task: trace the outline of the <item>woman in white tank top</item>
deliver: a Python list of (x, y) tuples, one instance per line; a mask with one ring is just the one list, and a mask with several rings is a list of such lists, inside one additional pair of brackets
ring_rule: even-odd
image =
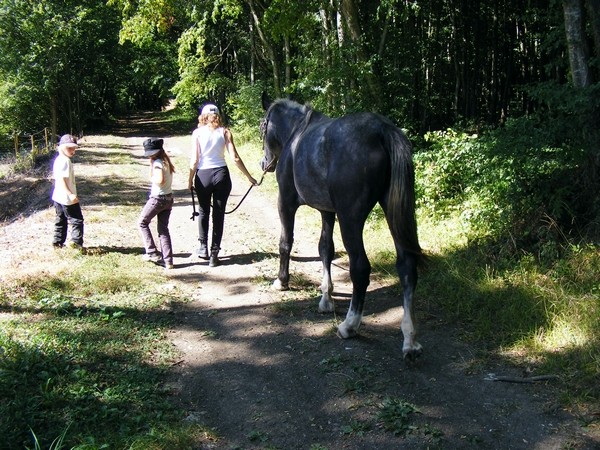
[(192, 134), (192, 147), (188, 188), (194, 189), (197, 195), (199, 206), (199, 236), (200, 246), (197, 252), (199, 258), (209, 259), (208, 248), (209, 221), (212, 201), (212, 235), (209, 266), (213, 267), (219, 264), (218, 255), (223, 234), (224, 219), (226, 203), (232, 188), (231, 180), (225, 158), (226, 150), (241, 172), (247, 177), (251, 184), (256, 185), (256, 181), (247, 170), (236, 149), (231, 131), (223, 126), (220, 114), (216, 105), (208, 104), (203, 107), (198, 119), (199, 124)]

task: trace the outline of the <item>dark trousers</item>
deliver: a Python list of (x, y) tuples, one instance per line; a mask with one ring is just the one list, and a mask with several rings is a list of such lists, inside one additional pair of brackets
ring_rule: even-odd
[(199, 241), (208, 242), (209, 224), (209, 220), (211, 213), (211, 200), (212, 202), (212, 237), (211, 248), (220, 249), (224, 226), (224, 220), (226, 204), (232, 188), (232, 184), (228, 168), (226, 166), (212, 169), (200, 169), (196, 172), (195, 181), (195, 188), (199, 204)]
[(152, 219), (157, 217), (157, 228), (163, 259), (166, 264), (173, 264), (173, 253), (170, 233), (168, 228), (170, 216), (174, 202), (173, 198), (170, 194), (169, 196), (150, 197), (142, 210), (138, 224), (147, 255), (159, 253), (149, 226)]
[(66, 242), (68, 225), (71, 225), (71, 240), (76, 244), (83, 247), (84, 221), (80, 204), (78, 203), (71, 205), (63, 205), (54, 201), (54, 204), (56, 215), (54, 225), (54, 229), (53, 244), (57, 246), (61, 246)]

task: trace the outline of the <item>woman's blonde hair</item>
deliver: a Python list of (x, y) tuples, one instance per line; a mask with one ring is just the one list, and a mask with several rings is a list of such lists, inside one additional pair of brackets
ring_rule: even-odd
[(203, 114), (199, 115), (198, 120), (198, 126), (202, 126), (207, 125), (212, 128), (219, 128), (223, 126), (220, 114), (209, 113), (211, 114)]

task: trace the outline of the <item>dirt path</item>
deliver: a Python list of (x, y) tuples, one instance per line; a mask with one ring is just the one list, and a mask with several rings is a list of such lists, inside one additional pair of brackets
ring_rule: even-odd
[[(464, 448), (531, 449), (593, 448), (594, 443), (577, 434), (579, 427), (567, 413), (560, 410), (551, 384), (530, 385), (485, 381), (486, 373), (521, 376), (508, 367), (480, 367), (477, 351), (461, 343), (451, 325), (421, 311), (419, 317), (421, 340), (427, 353), (414, 367), (407, 367), (401, 359), (402, 338), (399, 328), (402, 310), (394, 287), (371, 284), (366, 306), (367, 311), (360, 338), (344, 341), (335, 336), (335, 326), (346, 313), (351, 287), (343, 258), (333, 270), (337, 316), (317, 314), (321, 270), (317, 248), (319, 229), (313, 223), (319, 215), (310, 216), (311, 224), (298, 220), (291, 270), (296, 291), (282, 293), (270, 290), (270, 282), (276, 277), (279, 226), (275, 199), (263, 196), (260, 188), (253, 191), (238, 211), (227, 217), (222, 266), (213, 269), (193, 256), (187, 258), (196, 235), (195, 224), (190, 221), (190, 205), (178, 203), (173, 216), (176, 251), (185, 258), (176, 264), (181, 277), (197, 285), (194, 301), (176, 314), (181, 326), (173, 330), (172, 340), (183, 355), (173, 379), (173, 387), (190, 420), (215, 428), (221, 439), (199, 443), (198, 448), (345, 449), (455, 449)], [(413, 404), (420, 411), (387, 432), (379, 414), (386, 399)], [(248, 185), (238, 179), (229, 205), (236, 205)]]
[[(227, 216), (221, 266), (212, 268), (191, 254), (196, 245), (197, 223), (190, 220), (191, 207), (184, 174), (178, 174), (175, 184), (176, 200), (170, 225), (176, 258), (174, 272), (164, 282), (183, 286), (193, 299), (175, 312), (176, 324), (169, 336), (182, 355), (169, 380), (174, 400), (187, 411), (187, 420), (216, 430), (198, 442), (196, 449), (305, 449), (309, 450), (374, 449), (598, 449), (600, 442), (585, 434), (571, 415), (559, 407), (554, 382), (527, 384), (485, 381), (486, 374), (521, 376), (514, 367), (490, 366), (489, 359), (482, 359), (480, 351), (460, 342), (458, 330), (418, 302), (416, 308), (424, 357), (409, 367), (401, 359), (402, 337), (399, 328), (402, 311), (396, 287), (371, 283), (360, 338), (344, 341), (335, 336), (335, 325), (346, 313), (351, 288), (343, 257), (334, 269), (336, 315), (317, 314), (320, 267), (317, 250), (318, 228), (313, 225), (315, 214), (297, 224), (292, 266), (292, 290), (284, 293), (272, 291), (269, 286), (276, 274), (279, 225), (274, 198), (256, 188), (236, 213)], [(25, 247), (47, 227), (50, 211), (40, 211), (1, 227), (4, 240)], [(117, 213), (111, 226), (123, 230), (112, 234), (113, 244), (139, 247), (138, 236), (130, 231), (131, 223), (120, 223)], [(120, 149), (140, 155), (142, 138), (133, 134), (115, 139)], [(167, 137), (165, 146), (183, 161), (188, 137)], [(234, 189), (229, 205), (236, 205), (248, 186), (233, 167)], [(102, 169), (87, 164), (83, 150), (77, 174), (84, 178)], [(105, 234), (90, 232), (91, 245), (107, 245)], [(95, 144), (95, 153), (116, 151), (107, 146)], [(113, 139), (88, 137), (88, 145)], [(245, 161), (253, 173), (258, 172), (255, 161)], [(397, 422), (386, 422), (384, 412)], [(411, 414), (410, 404), (418, 410)]]

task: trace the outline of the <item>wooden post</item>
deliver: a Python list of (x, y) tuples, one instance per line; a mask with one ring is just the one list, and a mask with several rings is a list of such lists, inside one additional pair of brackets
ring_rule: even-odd
[(15, 156), (17, 160), (19, 156), (18, 151), (19, 142), (18, 141), (18, 136), (16, 133), (14, 136), (15, 152)]
[(49, 145), (48, 142), (48, 131), (47, 127), (44, 128), (45, 142), (45, 153), (49, 153), (50, 151)]
[(35, 141), (33, 133), (31, 136), (31, 158), (32, 162), (34, 162), (36, 158), (37, 154), (37, 151), (35, 145)]

